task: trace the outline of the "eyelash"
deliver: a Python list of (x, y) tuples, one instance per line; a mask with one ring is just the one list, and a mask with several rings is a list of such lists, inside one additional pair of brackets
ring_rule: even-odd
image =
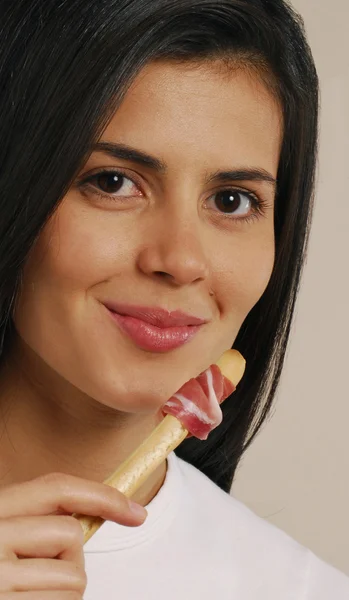
[[(238, 222), (248, 223), (265, 215), (267, 210), (271, 206), (270, 203), (254, 193), (243, 188), (232, 186), (220, 189), (210, 196), (210, 198), (219, 193), (227, 191), (237, 192), (243, 194), (248, 197), (253, 208), (253, 212), (245, 217), (233, 217), (225, 213), (220, 213), (221, 217)], [(91, 183), (101, 176), (111, 174), (111, 173), (125, 178), (131, 181), (135, 185), (140, 188), (142, 187), (141, 182), (134, 176), (130, 177), (128, 173), (119, 168), (117, 169), (104, 169), (85, 178), (78, 181), (78, 187), (84, 191), (87, 187), (96, 196), (101, 199), (110, 201), (113, 197), (112, 195), (98, 191), (98, 188)], [(120, 201), (123, 197), (119, 195), (118, 200)], [(131, 197), (129, 196), (125, 197), (127, 201)]]

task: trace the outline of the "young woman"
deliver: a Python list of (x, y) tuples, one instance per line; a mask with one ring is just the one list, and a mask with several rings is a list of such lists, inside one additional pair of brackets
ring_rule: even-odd
[[(0, 0), (0, 115), (0, 308), (1, 320), (0, 405), (0, 600), (144, 599), (155, 600), (231, 598), (241, 600), (343, 600), (349, 597), (349, 579), (281, 532), (255, 515), (228, 494), (239, 460), (268, 414), (280, 376), (309, 232), (316, 155), (318, 90), (317, 76), (299, 17), (281, 0), (15, 0)], [(138, 491), (133, 503), (102, 483), (159, 422), (162, 404), (187, 380), (198, 375), (233, 345), (247, 358), (246, 374), (237, 392), (225, 401), (223, 423), (204, 441), (187, 439)], [(108, 521), (84, 547), (81, 526), (71, 515), (75, 512), (100, 516)]]

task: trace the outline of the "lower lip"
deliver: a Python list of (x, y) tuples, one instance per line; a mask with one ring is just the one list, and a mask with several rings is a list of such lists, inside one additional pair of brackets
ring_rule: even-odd
[(184, 326), (161, 328), (134, 317), (123, 315), (107, 310), (113, 319), (126, 334), (142, 349), (154, 352), (167, 352), (183, 345), (192, 339), (199, 330), (202, 325)]

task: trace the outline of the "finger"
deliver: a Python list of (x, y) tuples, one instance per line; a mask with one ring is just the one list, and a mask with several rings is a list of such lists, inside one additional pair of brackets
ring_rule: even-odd
[(84, 537), (80, 523), (74, 518), (70, 516), (46, 516), (42, 517), (14, 517), (7, 519), (0, 519), (0, 554), (5, 558), (16, 556), (35, 558), (54, 558), (58, 557), (63, 560), (75, 562), (79, 566), (84, 567), (84, 560), (83, 547)]
[(133, 512), (128, 500), (122, 493), (104, 484), (86, 480), (74, 476), (58, 473), (51, 473), (39, 478), (19, 484), (12, 485), (2, 489), (0, 493), (0, 514), (3, 519), (15, 516), (30, 516), (48, 515), (59, 512), (72, 514), (77, 513), (100, 517), (105, 520), (112, 520), (124, 525), (133, 526), (143, 522), (147, 514), (144, 508), (143, 516)]
[(87, 580), (85, 572), (83, 568), (71, 562), (49, 559), (25, 559), (16, 561), (4, 561), (0, 568), (0, 591), (3, 592), (11, 590), (16, 592), (27, 591), (61, 590), (66, 591), (74, 591), (83, 594), (86, 588)]
[(35, 591), (33, 592), (10, 592), (0, 593), (0, 600), (83, 600), (82, 596), (79, 592), (69, 591), (63, 592), (57, 591), (41, 592)]

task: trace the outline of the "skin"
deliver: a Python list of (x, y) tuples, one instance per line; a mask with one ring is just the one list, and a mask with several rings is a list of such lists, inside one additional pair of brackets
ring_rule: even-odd
[[(265, 181), (207, 181), (216, 171), (259, 167), (276, 179), (282, 133), (281, 115), (277, 102), (256, 75), (239, 68), (227, 74), (220, 63), (180, 64), (158, 62), (147, 66), (136, 79), (100, 140), (125, 144), (165, 162), (165, 173), (95, 151), (79, 174), (78, 181), (105, 168), (123, 170), (127, 178), (121, 191), (102, 199), (96, 195), (96, 182), (82, 188), (76, 180), (41, 234), (26, 263), (14, 317), (17, 335), (0, 380), (3, 434), (0, 440), (0, 477), (3, 484), (21, 482), (54, 470), (101, 482), (116, 468), (158, 423), (162, 404), (189, 378), (197, 376), (233, 344), (242, 323), (267, 286), (274, 265), (274, 185)], [(180, 348), (163, 354), (142, 350), (115, 325), (102, 304), (106, 300), (181, 310), (209, 320), (192, 340)], [(244, 188), (265, 200), (264, 215), (255, 214), (248, 222), (240, 217), (253, 215), (253, 206), (243, 193), (236, 213), (226, 215), (215, 205), (216, 194), (224, 189)], [(144, 505), (155, 495), (164, 480), (166, 465), (161, 466), (134, 498)]]

